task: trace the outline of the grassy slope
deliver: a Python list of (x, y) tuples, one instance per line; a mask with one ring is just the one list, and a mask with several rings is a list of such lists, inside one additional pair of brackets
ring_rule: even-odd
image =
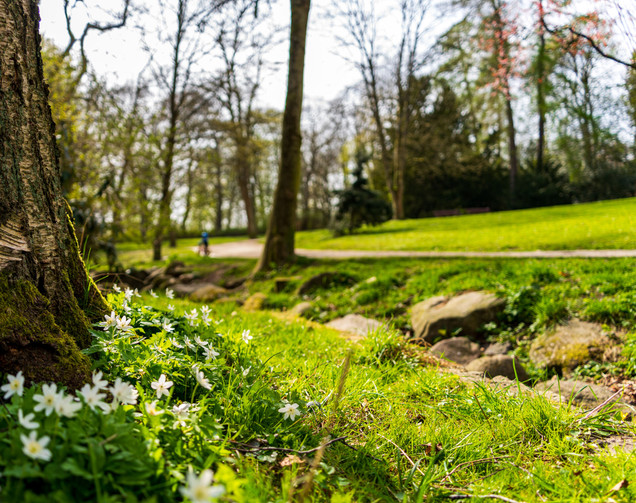
[[(507, 390), (465, 385), (453, 376), (440, 372), (437, 367), (418, 364), (417, 350), (402, 344), (392, 333), (376, 333), (354, 349), (342, 399), (334, 416), (330, 400), (321, 412), (306, 415), (296, 436), (287, 436), (280, 441), (293, 449), (307, 449), (319, 444), (323, 435), (344, 436), (357, 451), (338, 443), (327, 449), (309, 501), (447, 501), (448, 496), (497, 494), (519, 501), (604, 501), (612, 495), (619, 502), (636, 498), (636, 458), (624, 453), (613, 454), (602, 447), (602, 438), (614, 428), (625, 428), (605, 417), (581, 420), (576, 409), (554, 407), (541, 397), (509, 396)], [(217, 330), (222, 333), (237, 332), (249, 328), (254, 336), (253, 348), (270, 369), (262, 375), (263, 383), (318, 401), (335, 392), (349, 344), (334, 332), (302, 321), (289, 321), (272, 314), (231, 312), (232, 306), (219, 305), (215, 314), (220, 320)], [(245, 480), (248, 501), (287, 501), (293, 480), (304, 473), (312, 457), (300, 456), (300, 462), (285, 466), (280, 457), (234, 458), (233, 464)], [(188, 310), (198, 305), (185, 301), (176, 301), (177, 311)], [(611, 489), (624, 478), (629, 484), (618, 492)], [(246, 402), (239, 414), (251, 417), (251, 406)], [(147, 298), (143, 301), (163, 307), (167, 301)], [(247, 442), (252, 434), (243, 430), (236, 439)], [(238, 411), (227, 410), (226, 417), (235, 416)]]
[(296, 244), (298, 248), (376, 250), (501, 251), (511, 250), (606, 249), (636, 248), (636, 198), (575, 205), (452, 217), (396, 221), (392, 221), (377, 227), (365, 228), (354, 235), (335, 238), (326, 230), (303, 232), (296, 234)]

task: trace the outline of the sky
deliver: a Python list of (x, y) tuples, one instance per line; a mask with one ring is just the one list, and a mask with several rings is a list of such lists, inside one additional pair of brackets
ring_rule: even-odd
[[(305, 103), (327, 102), (341, 94), (345, 88), (355, 85), (360, 79), (359, 73), (350, 60), (355, 60), (355, 54), (342, 47), (337, 40), (338, 30), (337, 22), (327, 16), (329, 9), (333, 10), (334, 0), (312, 0), (306, 51), (305, 78)], [(135, 81), (139, 72), (148, 61), (148, 54), (144, 51), (140, 31), (134, 27), (136, 23), (149, 21), (137, 15), (130, 18), (126, 27), (101, 34), (93, 31), (87, 41), (87, 52), (90, 65), (96, 74), (107, 79), (112, 84), (122, 84), (128, 81)], [(271, 59), (280, 62), (277, 72), (265, 74), (257, 101), (257, 105), (283, 110), (285, 97), (288, 50), (288, 40), (284, 30), (281, 37), (282, 43), (271, 53)], [(614, 20), (621, 57), (629, 58), (629, 54), (636, 48), (636, 36), (626, 37), (625, 32), (636, 33), (636, 26), (633, 15), (636, 11), (636, 0), (597, 0), (596, 5)], [(67, 46), (68, 38), (63, 9), (63, 0), (40, 0), (41, 32), (61, 47)], [(73, 24), (75, 33), (80, 34), (87, 19), (87, 10), (97, 21), (104, 22), (110, 20), (103, 10), (103, 4), (114, 11), (121, 11), (122, 0), (82, 0), (73, 12)], [(389, 6), (398, 3), (385, 0), (363, 0), (373, 5), (377, 13), (388, 17), (378, 29), (381, 43), (385, 45), (395, 44), (400, 30), (396, 9), (388, 10)], [(429, 45), (457, 19), (450, 15), (440, 16), (437, 10), (430, 8), (427, 26), (427, 38), (422, 45)], [(288, 0), (276, 0), (269, 2), (261, 0), (261, 5), (271, 4), (273, 21), (280, 26), (288, 26), (290, 17)], [(624, 68), (614, 64), (608, 68), (618, 81), (623, 82)], [(156, 9), (159, 4), (158, 0), (133, 0), (134, 4)], [(590, 4), (591, 0), (574, 0), (580, 6)], [(159, 62), (167, 56), (156, 55)], [(532, 4), (528, 1), (528, 10)]]
[[(338, 45), (330, 25), (322, 19), (327, 0), (314, 0), (310, 16), (306, 50), (305, 95), (307, 101), (325, 101), (333, 99), (347, 87), (354, 84), (359, 78), (356, 69), (342, 57), (342, 50)], [(95, 73), (106, 78), (113, 83), (122, 83), (135, 80), (139, 72), (147, 62), (149, 56), (144, 52), (139, 32), (134, 27), (134, 17), (127, 27), (100, 34), (93, 31), (87, 41), (87, 53), (89, 62)], [(283, 110), (286, 88), (286, 67), (288, 48), (287, 38), (283, 37), (283, 41), (272, 55), (272, 59), (282, 62), (277, 72), (267, 75), (263, 84), (260, 96), (260, 104)], [(69, 39), (66, 28), (62, 0), (40, 0), (41, 31), (44, 36), (54, 41), (59, 47), (65, 47)], [(289, 2), (280, 0), (272, 3), (272, 14), (277, 24), (282, 25), (288, 24), (290, 19)], [(80, 7), (74, 13), (73, 24), (76, 35), (80, 33), (86, 21), (85, 10)], [(109, 0), (109, 9), (113, 9), (122, 2)], [(94, 14), (97, 19), (103, 20), (109, 19), (103, 15)], [(145, 0), (145, 4), (153, 4), (151, 0)], [(99, 13), (99, 7), (92, 12)], [(91, 1), (87, 0), (86, 4), (91, 5)]]

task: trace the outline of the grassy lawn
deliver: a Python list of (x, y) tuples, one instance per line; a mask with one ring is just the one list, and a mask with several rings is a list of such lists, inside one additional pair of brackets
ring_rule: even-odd
[[(192, 468), (195, 475), (209, 468), (216, 472), (215, 484), (225, 491), (219, 502), (413, 502), (467, 499), (487, 500), (496, 495), (508, 501), (541, 502), (633, 501), (636, 496), (636, 457), (620, 450), (612, 452), (604, 445), (608, 435), (631, 434), (632, 425), (620, 422), (610, 411), (587, 417), (571, 406), (555, 406), (539, 395), (513, 392), (518, 388), (467, 384), (421, 357), (421, 349), (406, 344), (392, 331), (381, 330), (355, 345), (333, 331), (307, 321), (287, 319), (271, 312), (245, 313), (226, 303), (212, 306), (209, 327), (184, 317), (202, 305), (183, 300), (145, 297), (130, 302), (126, 312), (136, 332), (97, 331), (90, 353), (109, 384), (117, 378), (134, 384), (139, 398), (106, 414), (84, 406), (76, 416), (60, 418), (40, 412), (34, 417), (50, 437), (50, 460), (30, 460), (20, 449), (24, 431), (14, 418), (19, 410), (32, 411), (34, 388), (0, 410), (3, 496), (8, 501), (179, 501), (190, 483), (183, 476)], [(172, 386), (164, 396), (154, 390), (163, 373)], [(287, 419), (278, 408), (294, 403), (301, 414)], [(123, 292), (111, 300), (122, 316)], [(209, 346), (218, 351), (212, 360), (204, 354)], [(319, 446), (331, 438), (332, 442), (318, 453)]]
[[(126, 267), (149, 267), (153, 265), (161, 265), (165, 261), (152, 261), (152, 243), (125, 242), (116, 244), (118, 257), (119, 261)], [(180, 257), (184, 258), (189, 262), (205, 262), (207, 258), (198, 256), (196, 252), (200, 238), (177, 239), (177, 247), (174, 248), (170, 247), (167, 241), (163, 243), (162, 254), (170, 260)], [(216, 244), (235, 241), (242, 239), (235, 236), (214, 237), (208, 239), (211, 248)], [(92, 269), (106, 269), (105, 257), (102, 254), (97, 257), (99, 264), (92, 266)]]
[(365, 227), (354, 235), (335, 238), (326, 230), (303, 232), (296, 234), (296, 244), (297, 248), (322, 249), (455, 251), (482, 251), (584, 249), (627, 249), (636, 248), (636, 198), (582, 204), (484, 214), (388, 222), (378, 227)]

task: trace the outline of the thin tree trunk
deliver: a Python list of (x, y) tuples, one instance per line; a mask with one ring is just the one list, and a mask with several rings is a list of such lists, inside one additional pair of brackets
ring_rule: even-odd
[(101, 316), (107, 307), (94, 284), (87, 275), (74, 232), (70, 209), (62, 197), (61, 174), (55, 142), (55, 128), (48, 103), (48, 92), (44, 82), (40, 52), (39, 17), (37, 0), (23, 1), (0, 0), (0, 166), (0, 304), (0, 372), (23, 372), (28, 381), (60, 381), (72, 387), (78, 387), (89, 378), (89, 360), (77, 350), (90, 344), (89, 317)]
[(511, 101), (509, 97), (506, 97), (506, 112), (507, 122), (508, 144), (508, 148), (510, 168), (509, 182), (510, 196), (510, 203), (513, 208), (516, 197), (515, 195), (516, 191), (516, 181), (518, 169), (518, 156), (516, 144), (516, 132), (514, 122), (514, 118)]
[(406, 162), (406, 140), (408, 124), (408, 91), (400, 87), (399, 94), (399, 103), (398, 118), (394, 150), (394, 185), (395, 189), (394, 218), (399, 220), (404, 219), (404, 181)]
[(397, 204), (398, 196), (395, 185), (392, 167), (392, 161), (386, 139), (385, 130), (380, 112), (380, 107), (379, 98), (377, 92), (377, 86), (374, 76), (369, 84), (371, 92), (370, 97), (372, 109), (372, 113), (380, 145), (382, 167), (385, 175), (385, 179), (391, 200), (392, 207), (394, 218), (398, 212), (398, 208)]
[(273, 264), (281, 265), (295, 260), (294, 245), (297, 203), (301, 172), (301, 142), (302, 138), (300, 122), (302, 110), (305, 49), (310, 0), (291, 0), (290, 52), (288, 73), (287, 94), (283, 119), (281, 147), (281, 160), (277, 185), (262, 255), (256, 267), (256, 271), (268, 270)]
[(247, 221), (247, 233), (250, 238), (255, 238), (257, 234), (256, 213), (253, 195), (253, 191), (250, 190), (250, 162), (248, 152), (247, 140), (241, 140), (237, 146), (237, 177), (241, 198), (243, 202)]
[(216, 179), (215, 188), (216, 197), (215, 218), (215, 225), (214, 223), (215, 232), (219, 233), (222, 229), (223, 215), (223, 196), (222, 173), (222, 169), (221, 162), (218, 162), (216, 166), (215, 175), (215, 181)]
[(181, 227), (182, 233), (185, 234), (186, 230), (187, 221), (189, 217), (191, 211), (192, 205), (192, 188), (194, 176), (193, 171), (194, 173), (194, 162), (191, 158), (187, 173), (187, 189), (184, 214), (182, 218)]
[(545, 37), (542, 31), (539, 36), (539, 52), (537, 62), (537, 103), (539, 119), (538, 126), (538, 134), (537, 151), (536, 166), (538, 171), (543, 171), (545, 144), (545, 131), (546, 113), (545, 92), (544, 94), (545, 78), (544, 62), (545, 54)]

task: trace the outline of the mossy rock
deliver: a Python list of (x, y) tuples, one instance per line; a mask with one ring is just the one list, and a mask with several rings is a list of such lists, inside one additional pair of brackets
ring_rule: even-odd
[(221, 297), (226, 296), (228, 292), (225, 288), (212, 284), (207, 284), (202, 286), (190, 294), (190, 299), (194, 301), (205, 302), (211, 302), (216, 300)]
[(608, 335), (604, 333), (601, 325), (572, 319), (567, 325), (559, 326), (552, 332), (541, 335), (532, 343), (529, 354), (532, 363), (539, 368), (555, 369), (567, 372), (591, 360), (602, 361), (604, 354), (612, 345)]
[(57, 323), (49, 308), (50, 302), (38, 292), (34, 285), (27, 281), (21, 280), (11, 282), (5, 277), (0, 277), (0, 371), (13, 374), (21, 370), (28, 381), (35, 382), (51, 381), (63, 383), (72, 388), (78, 388), (90, 379), (90, 363), (87, 357), (81, 353), (73, 337)]
[(248, 297), (243, 306), (244, 311), (258, 311), (262, 309), (267, 299), (266, 295), (260, 292), (257, 292)]

